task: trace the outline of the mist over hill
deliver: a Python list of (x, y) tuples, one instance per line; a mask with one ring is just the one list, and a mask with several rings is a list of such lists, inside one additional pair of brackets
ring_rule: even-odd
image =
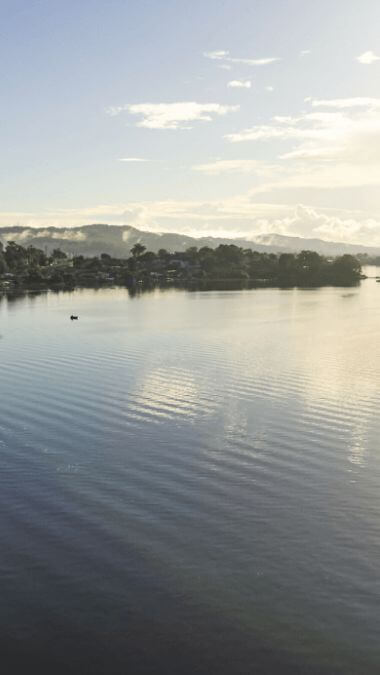
[(249, 239), (238, 238), (206, 237), (197, 238), (177, 233), (157, 233), (140, 230), (128, 225), (91, 224), (79, 227), (67, 228), (48, 227), (44, 228), (28, 228), (20, 226), (0, 227), (0, 239), (4, 244), (8, 241), (14, 241), (25, 247), (31, 245), (44, 249), (49, 253), (56, 247), (69, 254), (91, 256), (98, 256), (102, 253), (107, 253), (115, 257), (125, 258), (129, 257), (132, 246), (137, 243), (141, 243), (149, 250), (155, 252), (163, 248), (170, 252), (183, 251), (192, 246), (202, 247), (207, 246), (214, 248), (222, 244), (234, 244), (241, 247), (253, 249), (262, 252), (298, 252), (305, 249), (332, 256), (348, 253), (368, 253), (374, 255), (380, 255), (380, 247), (374, 247), (289, 236), (274, 234), (256, 235)]

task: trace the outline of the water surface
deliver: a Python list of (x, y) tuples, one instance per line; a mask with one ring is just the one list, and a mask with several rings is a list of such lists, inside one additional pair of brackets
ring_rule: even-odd
[[(249, 674), (253, 673), (374, 674), (380, 671), (380, 491), (379, 422), (380, 374), (380, 285), (370, 278), (358, 287), (305, 290), (270, 289), (224, 292), (157, 291), (131, 298), (125, 289), (86, 290), (6, 298), (0, 300), (0, 536), (0, 647), (7, 672), (118, 673)], [(68, 320), (71, 313), (80, 315), (77, 323)]]

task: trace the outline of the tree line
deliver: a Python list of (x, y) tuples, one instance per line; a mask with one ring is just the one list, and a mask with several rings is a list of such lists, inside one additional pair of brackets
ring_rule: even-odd
[(333, 258), (328, 258), (313, 251), (305, 250), (298, 253), (265, 253), (239, 247), (235, 245), (222, 244), (214, 249), (207, 247), (190, 247), (186, 251), (172, 253), (162, 248), (156, 253), (148, 250), (140, 242), (134, 245), (128, 258), (116, 258), (104, 253), (99, 256), (87, 257), (82, 255), (70, 257), (59, 249), (54, 249), (50, 254), (33, 246), (25, 247), (11, 240), (5, 247), (0, 243), (0, 276), (11, 278), (16, 285), (28, 287), (92, 285), (104, 283), (131, 284), (153, 284), (218, 282), (237, 281), (260, 285), (289, 286), (351, 285), (358, 282), (361, 276), (361, 262), (354, 256), (347, 254)]

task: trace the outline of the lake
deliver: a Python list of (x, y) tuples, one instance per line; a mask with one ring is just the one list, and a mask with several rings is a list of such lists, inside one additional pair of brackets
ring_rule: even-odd
[(0, 641), (3, 669), (7, 673), (97, 673), (234, 675), (247, 674), (378, 674), (380, 670), (380, 415), (380, 285), (369, 278), (356, 288), (341, 288), (196, 292), (157, 290), (131, 297), (125, 289), (84, 290), (5, 297), (0, 299), (0, 496), (1, 572)]

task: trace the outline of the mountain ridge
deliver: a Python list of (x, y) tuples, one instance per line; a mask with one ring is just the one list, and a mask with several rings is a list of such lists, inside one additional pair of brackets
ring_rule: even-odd
[(276, 253), (287, 252), (296, 253), (302, 250), (312, 250), (327, 256), (341, 255), (345, 253), (368, 253), (374, 255), (380, 255), (380, 247), (366, 246), (358, 244), (348, 244), (340, 242), (332, 242), (321, 239), (292, 236), (273, 233), (257, 235), (250, 238), (234, 237), (214, 237), (206, 236), (197, 238), (178, 233), (162, 232), (158, 233), (138, 229), (129, 225), (112, 225), (97, 223), (69, 228), (50, 227), (32, 228), (20, 226), (0, 227), (0, 240), (4, 243), (11, 240), (25, 246), (32, 245), (50, 252), (55, 248), (59, 248), (69, 254), (75, 255), (96, 256), (105, 253), (122, 258), (130, 256), (130, 250), (135, 243), (141, 243), (149, 250), (157, 252), (161, 247), (171, 252), (187, 250), (191, 246), (216, 248), (219, 244), (232, 244), (261, 252)]

